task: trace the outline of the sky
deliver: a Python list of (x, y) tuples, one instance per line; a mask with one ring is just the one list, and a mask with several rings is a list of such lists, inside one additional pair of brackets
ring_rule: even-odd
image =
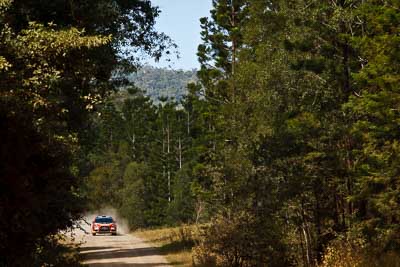
[(165, 59), (161, 59), (159, 63), (153, 62), (149, 62), (149, 64), (158, 67), (169, 67), (173, 69), (180, 69), (189, 70), (195, 68), (199, 68), (196, 55), (198, 46), (201, 42), (200, 35), (200, 25), (199, 18), (209, 16), (209, 12), (211, 8), (211, 0), (151, 0), (153, 5), (159, 6), (161, 13), (157, 20), (156, 27), (157, 30), (165, 33), (173, 39), (178, 46), (178, 51), (180, 55), (180, 59), (172, 58), (172, 62), (166, 62)]

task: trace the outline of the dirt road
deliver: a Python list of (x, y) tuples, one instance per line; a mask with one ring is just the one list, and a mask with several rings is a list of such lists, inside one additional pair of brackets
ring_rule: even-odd
[(84, 263), (89, 265), (91, 267), (111, 267), (124, 266), (149, 267), (153, 266), (158, 267), (170, 267), (165, 258), (158, 254), (156, 249), (152, 248), (148, 243), (136, 237), (129, 234), (118, 234), (117, 236), (101, 235), (92, 236), (91, 234), (87, 234), (80, 230), (76, 230), (76, 242), (82, 242), (81, 248), (81, 252), (84, 257)]

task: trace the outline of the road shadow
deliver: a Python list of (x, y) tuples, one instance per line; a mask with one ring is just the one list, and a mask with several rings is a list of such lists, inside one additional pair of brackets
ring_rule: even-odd
[(162, 266), (173, 266), (183, 264), (179, 262), (171, 263), (165, 264), (167, 263), (127, 263), (113, 262), (109, 262), (107, 263), (93, 263), (88, 266), (93, 267), (103, 267), (120, 266), (124, 266), (143, 267)]
[(108, 251), (103, 251), (101, 250), (105, 248), (99, 247), (93, 247), (91, 251), (83, 254), (85, 255), (83, 256), (85, 260), (92, 260), (96, 259), (97, 260), (108, 259), (131, 258), (136, 257), (153, 256), (160, 255), (160, 253), (153, 248), (144, 248), (122, 249), (115, 249)]
[[(166, 244), (158, 246), (156, 248), (160, 255), (165, 255), (177, 253), (184, 251), (191, 250), (195, 245), (194, 241), (190, 240), (179, 240), (181, 241), (176, 241), (170, 242)], [(153, 244), (155, 240), (145, 240), (142, 242), (149, 244)]]

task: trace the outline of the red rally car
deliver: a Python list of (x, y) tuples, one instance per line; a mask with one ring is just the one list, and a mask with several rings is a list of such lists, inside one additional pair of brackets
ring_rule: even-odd
[(92, 235), (108, 233), (110, 233), (113, 235), (117, 235), (117, 227), (116, 223), (112, 217), (103, 215), (101, 216), (96, 216), (91, 225), (91, 229)]

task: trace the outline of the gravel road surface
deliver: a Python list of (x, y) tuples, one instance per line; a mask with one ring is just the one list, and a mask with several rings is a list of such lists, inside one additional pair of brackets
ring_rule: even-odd
[[(118, 233), (118, 236), (104, 235), (99, 235), (93, 236), (84, 232), (84, 231), (77, 229), (76, 232), (76, 241), (82, 243), (81, 248), (81, 253), (84, 257), (84, 263), (92, 267), (111, 267), (124, 266), (149, 267), (153, 266), (158, 267), (170, 267), (165, 258), (159, 254), (152, 246), (141, 239), (130, 234)], [(85, 226), (84, 229), (88, 232), (90, 226)]]

